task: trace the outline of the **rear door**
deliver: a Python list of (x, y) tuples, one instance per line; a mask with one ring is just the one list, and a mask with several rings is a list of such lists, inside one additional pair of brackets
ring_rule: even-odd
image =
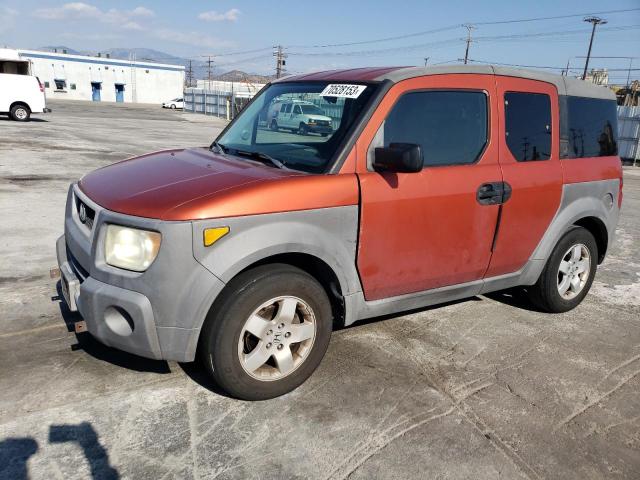
[(559, 116), (557, 91), (555, 86), (545, 82), (497, 75), (496, 80), (499, 105), (499, 128), (497, 132), (500, 162), (505, 182), (511, 186), (512, 192), (511, 198), (501, 207), (500, 224), (490, 265), (485, 277), (491, 277), (518, 271), (526, 264), (541, 239), (559, 207), (562, 193), (562, 173), (559, 158)]
[[(358, 172), (361, 188), (361, 219), (357, 263), (366, 299), (374, 300), (482, 279), (489, 264), (499, 206), (478, 202), (478, 190), (485, 184), (500, 184), (502, 180), (498, 159), (495, 122), (497, 118), (494, 77), (490, 75), (465, 74), (428, 76), (404, 81), (394, 86), (384, 98), (357, 143)], [(382, 173), (373, 171), (370, 164), (375, 146), (386, 146), (395, 142), (417, 143), (422, 147), (425, 165), (420, 173)]]

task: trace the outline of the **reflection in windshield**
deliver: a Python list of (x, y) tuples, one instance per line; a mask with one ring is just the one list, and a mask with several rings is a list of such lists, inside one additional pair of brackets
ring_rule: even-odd
[(321, 173), (328, 169), (357, 119), (358, 119), (378, 85), (370, 84), (355, 98), (325, 97), (320, 95), (329, 82), (292, 82), (273, 84), (266, 89), (240, 114), (217, 140), (231, 154), (237, 151), (253, 154), (266, 155), (281, 162), (288, 168), (314, 173)]

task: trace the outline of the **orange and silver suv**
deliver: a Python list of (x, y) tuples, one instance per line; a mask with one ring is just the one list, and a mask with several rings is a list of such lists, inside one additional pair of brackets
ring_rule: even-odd
[[(616, 146), (616, 101), (609, 89), (566, 77), (493, 66), (460, 66), (428, 68), (369, 68), (323, 72), (286, 78), (266, 86), (209, 147), (162, 151), (134, 158), (91, 172), (69, 188), (64, 234), (56, 243), (64, 294), (70, 309), (79, 311), (89, 332), (105, 344), (145, 357), (188, 362), (200, 358), (216, 382), (229, 393), (243, 399), (266, 399), (291, 391), (312, 374), (325, 354), (334, 325), (349, 325), (360, 320), (521, 285), (540, 309), (560, 313), (576, 307), (586, 295), (612, 241), (622, 199), (621, 165)], [(310, 102), (331, 118), (334, 129), (325, 137), (271, 128), (269, 113), (275, 104), (296, 103), (291, 100)]]

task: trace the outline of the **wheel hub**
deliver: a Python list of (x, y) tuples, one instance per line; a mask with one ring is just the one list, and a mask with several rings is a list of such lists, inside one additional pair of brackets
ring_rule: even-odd
[(591, 257), (588, 248), (582, 244), (577, 244), (570, 247), (562, 258), (559, 266), (557, 278), (558, 282), (557, 287), (561, 297), (567, 300), (573, 299), (582, 291), (588, 280), (591, 268), (590, 259)]
[(245, 322), (238, 344), (238, 356), (243, 369), (251, 376), (257, 379), (265, 381), (277, 380), (290, 374), (304, 362), (311, 350), (315, 339), (316, 325), (315, 316), (310, 306), (298, 297), (285, 296), (272, 299), (259, 306)]

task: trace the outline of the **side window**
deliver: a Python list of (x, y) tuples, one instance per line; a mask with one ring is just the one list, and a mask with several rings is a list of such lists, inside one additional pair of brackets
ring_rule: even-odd
[(514, 92), (506, 92), (505, 97), (505, 125), (507, 146), (514, 157), (518, 162), (545, 160), (549, 159), (551, 155), (551, 108), (550, 97), (545, 94)]
[[(433, 91), (408, 92), (399, 99), (381, 127), (371, 147), (388, 146), (392, 143), (412, 143), (420, 145), (423, 153), (425, 166), (437, 166), (471, 164), (478, 160), (488, 141), (488, 97), (483, 91)], [(369, 148), (372, 155), (373, 148)]]
[(301, 107), (299, 105), (295, 105), (294, 112), (296, 114), (302, 114)]
[(280, 110), (281, 113), (285, 113), (287, 104), (282, 104)]
[(617, 105), (615, 100), (599, 99), (570, 96), (561, 96), (560, 100), (561, 118), (561, 158), (580, 158), (618, 155), (617, 143)]
[(290, 113), (292, 109), (292, 104), (288, 103), (290, 104), (286, 104), (285, 113)]

